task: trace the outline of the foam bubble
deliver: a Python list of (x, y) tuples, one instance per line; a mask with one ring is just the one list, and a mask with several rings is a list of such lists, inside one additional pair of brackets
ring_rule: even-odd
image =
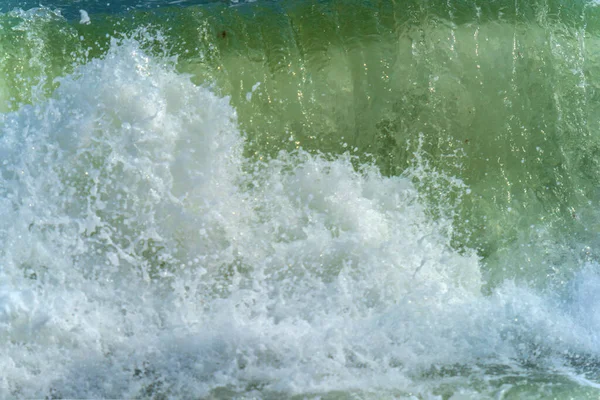
[(86, 10), (79, 10), (80, 15), (80, 19), (79, 23), (82, 24), (89, 25), (91, 22), (89, 15)]

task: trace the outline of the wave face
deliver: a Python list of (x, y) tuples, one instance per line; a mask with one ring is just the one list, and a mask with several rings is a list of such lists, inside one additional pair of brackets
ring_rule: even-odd
[[(594, 3), (579, 1), (488, 2), (297, 1), (193, 3), (132, 2), (105, 8), (96, 3), (58, 3), (38, 9), (20, 1), (0, 18), (0, 113), (0, 398), (365, 398), (448, 399), (597, 398), (600, 390), (600, 273), (598, 244), (599, 113), (597, 101), (600, 10)], [(80, 24), (79, 9), (85, 7), (91, 24)]]

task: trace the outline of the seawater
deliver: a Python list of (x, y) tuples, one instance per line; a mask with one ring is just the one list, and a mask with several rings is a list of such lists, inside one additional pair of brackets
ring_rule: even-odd
[[(600, 394), (600, 267), (598, 263), (600, 118), (600, 10), (595, 2), (577, 1), (285, 1), (144, 3), (59, 2), (41, 7), (23, 2), (3, 4), (0, 28), (0, 398), (413, 399), (596, 399)], [(80, 24), (80, 8), (88, 13), (91, 24)]]

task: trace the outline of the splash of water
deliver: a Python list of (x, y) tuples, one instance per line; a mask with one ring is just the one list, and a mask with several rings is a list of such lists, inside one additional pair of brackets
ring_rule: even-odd
[[(506, 281), (487, 296), (482, 295), (481, 263), (473, 250), (453, 248), (450, 235), (452, 222), (440, 214), (434, 219), (408, 175), (427, 183), (440, 180), (433, 169), (420, 164), (402, 176), (383, 177), (378, 168), (349, 155), (327, 156), (301, 150), (283, 151), (263, 160), (242, 156), (246, 143), (229, 100), (214, 94), (209, 88), (195, 85), (168, 60), (146, 52), (137, 40), (112, 41), (109, 52), (59, 79), (52, 96), (0, 116), (0, 339), (2, 343), (0, 394), (8, 397), (267, 396), (356, 392), (390, 396), (528, 393), (519, 378), (534, 379), (537, 370), (575, 392), (595, 388), (599, 344), (595, 334), (599, 322), (589, 316), (596, 302), (597, 266), (591, 262), (562, 292), (541, 295), (534, 289)], [(460, 180), (442, 175), (445, 185), (458, 192), (469, 190)]]

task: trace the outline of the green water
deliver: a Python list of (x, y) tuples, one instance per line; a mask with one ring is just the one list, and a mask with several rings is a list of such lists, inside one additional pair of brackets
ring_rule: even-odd
[[(581, 250), (595, 243), (598, 166), (598, 141), (595, 137), (600, 115), (596, 101), (598, 59), (598, 9), (583, 2), (420, 2), (303, 2), (265, 3), (235, 7), (215, 5), (117, 15), (97, 15), (90, 26), (68, 23), (46, 10), (41, 17), (25, 21), (11, 14), (2, 17), (4, 83), (1, 97), (15, 104), (31, 101), (38, 78), (52, 88), (51, 79), (71, 70), (73, 63), (101, 55), (109, 45), (106, 35), (125, 35), (142, 26), (161, 31), (167, 41), (156, 45), (155, 51), (177, 56), (180, 71), (191, 74), (195, 83), (214, 86), (219, 93), (230, 96), (249, 141), (246, 151), (250, 156), (265, 157), (297, 147), (333, 155), (348, 151), (364, 160), (373, 159), (385, 175), (399, 175), (414, 162), (417, 149), (429, 167), (462, 180), (471, 190), (456, 208), (456, 245), (474, 247), (490, 263), (490, 283), (510, 276), (546, 283), (545, 275), (562, 274), (559, 264), (595, 255)], [(437, 187), (435, 182), (422, 182), (423, 192), (433, 198), (458, 196)], [(519, 252), (520, 265), (511, 265), (513, 252)], [(260, 85), (248, 102), (247, 95), (258, 81)], [(540, 262), (547, 264), (545, 274), (538, 270)]]
[[(453, 223), (445, 227), (453, 250), (468, 253), (472, 248), (481, 259), (485, 295), (509, 279), (541, 291), (561, 291), (584, 264), (598, 261), (600, 148), (600, 8), (587, 1), (480, 1), (268, 1), (232, 6), (223, 3), (93, 15), (90, 26), (65, 19), (48, 8), (25, 12), (15, 11), (0, 15), (0, 111), (9, 112), (44, 100), (60, 85), (54, 79), (70, 73), (78, 66), (105, 55), (113, 38), (136, 37), (151, 55), (174, 61), (178, 72), (190, 75), (193, 83), (211, 88), (216, 94), (229, 97), (245, 139), (244, 156), (257, 164), (276, 158), (279, 152), (303, 149), (331, 160), (348, 152), (356, 169), (365, 163), (374, 163), (383, 176), (406, 176), (413, 180), (429, 215), (435, 220), (450, 219)], [(496, 373), (463, 373), (468, 389), (461, 395), (464, 385), (460, 371), (423, 373), (420, 380), (440, 382), (434, 394), (446, 399), (475, 398), (492, 386), (500, 398), (595, 398), (598, 389), (580, 386), (569, 379), (533, 368), (487, 380)], [(343, 390), (327, 394), (324, 398), (352, 398), (353, 394)], [(214, 398), (235, 396), (233, 392), (215, 392)], [(370, 396), (361, 391), (357, 398)]]

